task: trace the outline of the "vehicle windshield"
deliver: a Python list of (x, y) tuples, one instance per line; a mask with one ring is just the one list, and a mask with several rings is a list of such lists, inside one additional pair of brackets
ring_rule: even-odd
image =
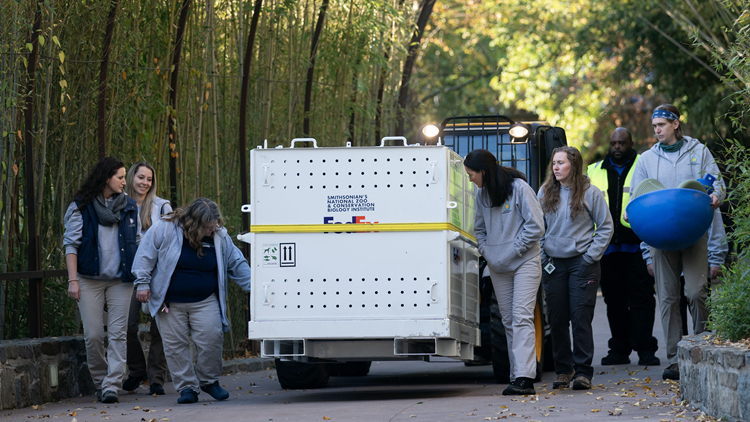
[(501, 165), (518, 169), (528, 178), (530, 170), (529, 152), (529, 143), (512, 144), (509, 133), (499, 133), (495, 131), (473, 134), (462, 134), (454, 135), (448, 133), (444, 134), (443, 140), (444, 144), (452, 149), (463, 158), (471, 151), (479, 148), (488, 150), (497, 157)]

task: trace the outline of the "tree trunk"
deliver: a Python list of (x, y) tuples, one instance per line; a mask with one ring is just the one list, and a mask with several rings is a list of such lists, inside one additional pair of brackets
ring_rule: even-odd
[(98, 109), (98, 156), (100, 160), (106, 156), (106, 93), (109, 61), (111, 49), (111, 44), (113, 36), (116, 16), (119, 0), (112, 0), (105, 31), (105, 36), (102, 51), (102, 61), (100, 65), (99, 86)]
[[(247, 107), (250, 72), (250, 66), (253, 54), (254, 40), (256, 33), (263, 0), (256, 0), (247, 43), (243, 64), (240, 98), (239, 140), (240, 177), (241, 179), (241, 197), (243, 205), (249, 203), (248, 192), (247, 157), (246, 156), (246, 129)], [(242, 213), (242, 228), (243, 232), (249, 231), (249, 217), (247, 213)], [(246, 257), (249, 257), (249, 245), (245, 243), (242, 247)]]
[[(39, 35), (41, 31), (42, 9), (44, 0), (37, 0), (35, 17), (30, 38), (32, 49), (28, 62), (27, 71), (27, 82), (25, 92), (24, 126), (25, 154), (25, 191), (24, 202), (26, 210), (24, 221), (25, 230), (28, 234), (27, 249), (27, 271), (38, 271), (41, 267), (41, 259), (39, 239), (37, 235), (34, 185), (34, 144), (33, 122), (34, 102), (37, 62), (39, 54)], [(29, 279), (29, 337), (36, 338), (43, 336), (43, 323), (42, 304), (43, 300), (42, 279)]]
[(397, 109), (397, 123), (396, 136), (404, 136), (404, 111), (408, 105), (409, 85), (413, 67), (416, 60), (418, 49), (424, 29), (428, 21), (434, 6), (436, 0), (422, 0), (422, 3), (417, 21), (417, 27), (410, 40), (407, 55), (403, 69)]
[(176, 159), (178, 154), (176, 146), (176, 133), (175, 126), (177, 118), (177, 92), (179, 76), (179, 69), (182, 44), (191, 4), (191, 0), (184, 0), (181, 10), (178, 24), (171, 71), (169, 104), (170, 108), (168, 111), (168, 133), (170, 160), (169, 159), (170, 171), (170, 198), (173, 208), (177, 208), (177, 164)]
[(319, 14), (311, 44), (311, 49), (309, 66), (307, 72), (304, 108), (304, 115), (303, 132), (305, 137), (310, 137), (310, 118), (312, 90), (316, 55), (318, 43), (324, 24), (329, 0), (323, 0)]

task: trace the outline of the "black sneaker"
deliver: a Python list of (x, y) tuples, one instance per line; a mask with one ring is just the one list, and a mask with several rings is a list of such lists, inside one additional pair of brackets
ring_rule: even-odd
[(198, 394), (194, 391), (189, 388), (182, 391), (181, 394), (180, 398), (178, 398), (177, 403), (180, 404), (185, 404), (196, 403), (198, 400)]
[(229, 397), (229, 393), (224, 389), (220, 386), (218, 381), (215, 381), (214, 383), (200, 387), (202, 391), (207, 393), (217, 400), (224, 400)]
[(150, 393), (148, 394), (155, 395), (165, 395), (165, 391), (162, 385), (158, 383), (152, 383), (154, 384), (150, 384)]
[(532, 378), (519, 377), (510, 383), (510, 385), (501, 393), (504, 395), (535, 395), (536, 393), (534, 387)]
[(119, 402), (119, 398), (117, 393), (116, 392), (111, 390), (108, 390), (103, 393), (101, 401), (103, 403), (117, 403)]
[(577, 376), (573, 381), (573, 389), (576, 390), (588, 390), (592, 388), (591, 380), (587, 378), (584, 376)]
[(97, 389), (95, 394), (96, 398), (97, 401), (101, 402), (102, 400), (102, 391), (101, 389)]
[(123, 383), (123, 389), (127, 391), (132, 391), (138, 388), (142, 382), (143, 382), (147, 379), (147, 375), (143, 374), (145, 375), (138, 377), (134, 377), (130, 374), (128, 377)]
[(647, 366), (659, 366), (660, 364), (660, 358), (656, 357), (654, 353), (644, 353), (639, 355), (639, 358), (638, 365)]
[(663, 371), (662, 378), (665, 380), (669, 379), (670, 380), (674, 380), (679, 381), (680, 379), (680, 374), (679, 367), (677, 363), (673, 363), (675, 364), (670, 365)]
[(601, 360), (601, 365), (618, 365), (627, 364), (631, 363), (631, 362), (628, 356), (614, 351), (610, 350), (607, 356), (603, 357)]

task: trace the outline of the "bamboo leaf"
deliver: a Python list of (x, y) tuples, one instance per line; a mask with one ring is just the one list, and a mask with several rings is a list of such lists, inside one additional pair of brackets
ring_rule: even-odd
[(33, 51), (33, 45), (30, 43), (26, 43), (26, 47), (29, 51), (29, 52)]
[(58, 55), (58, 56), (60, 60), (61, 64), (64, 64), (65, 57), (65, 53), (62, 51), (60, 51)]
[(45, 40), (44, 36), (40, 35), (39, 34), (39, 38), (38, 38), (40, 46), (44, 46)]
[(52, 41), (59, 47), (61, 47), (59, 40), (57, 36), (52, 36)]

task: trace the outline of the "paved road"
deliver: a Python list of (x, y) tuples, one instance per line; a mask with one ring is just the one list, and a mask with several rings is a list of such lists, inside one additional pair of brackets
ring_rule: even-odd
[[(646, 419), (659, 421), (694, 420), (701, 414), (686, 409), (679, 404), (678, 383), (661, 381), (663, 366), (647, 368), (633, 364), (614, 367), (603, 367), (598, 364), (607, 351), (606, 344), (609, 334), (603, 300), (600, 296), (597, 303), (594, 329), (596, 345), (594, 389), (590, 391), (551, 390), (554, 373), (546, 373), (542, 381), (536, 384), (538, 396), (508, 397), (500, 395), (506, 385), (494, 384), (491, 367), (468, 367), (452, 361), (438, 362), (375, 362), (367, 378), (332, 378), (328, 389), (285, 391), (280, 388), (273, 369), (254, 373), (222, 377), (221, 382), (230, 393), (230, 399), (224, 402), (213, 402), (204, 392), (197, 404), (181, 405), (176, 404), (177, 395), (169, 383), (166, 387), (168, 394), (157, 398), (143, 394), (148, 390), (142, 387), (140, 394), (121, 395), (121, 403), (114, 405), (97, 404), (92, 396), (8, 412), (0, 412), (0, 420), (26, 421), (45, 417), (65, 421), (213, 421), (218, 422), (241, 421), (431, 421), (480, 421), (484, 420), (563, 421)], [(657, 355), (665, 362), (661, 328), (657, 318), (655, 334), (662, 348)], [(637, 353), (630, 357), (637, 363)]]

